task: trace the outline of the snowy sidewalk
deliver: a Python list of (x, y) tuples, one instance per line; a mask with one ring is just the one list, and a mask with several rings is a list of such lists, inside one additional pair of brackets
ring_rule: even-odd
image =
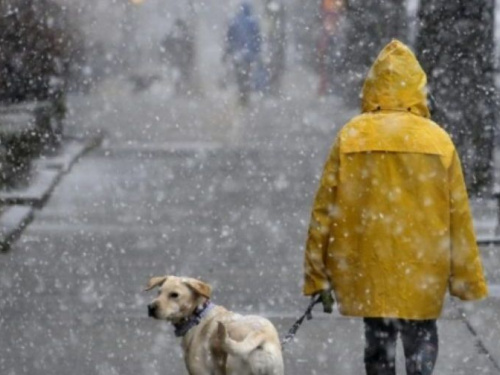
[[(214, 301), (238, 312), (263, 314), (271, 318), (283, 336), (303, 310), (309, 300), (301, 296), (302, 248), (312, 199), (323, 162), (337, 128), (352, 115), (336, 97), (321, 101), (314, 97), (314, 83), (297, 75), (286, 81), (291, 95), (284, 99), (256, 100), (248, 110), (232, 107), (232, 101), (215, 100), (225, 95), (197, 99), (192, 103), (174, 99), (164, 102), (161, 85), (137, 96), (118, 89), (124, 82), (111, 84), (110, 95), (101, 92), (72, 108), (74, 132), (108, 134), (102, 146), (83, 157), (57, 186), (51, 197), (9, 252), (0, 255), (0, 338), (9, 345), (0, 345), (0, 374), (150, 375), (161, 374), (185, 375), (180, 348), (169, 325), (147, 318), (146, 305), (154, 294), (140, 292), (150, 276), (167, 273), (200, 277), (214, 286)], [(442, 375), (500, 374), (488, 351), (498, 363), (498, 314), (500, 297), (494, 296), (485, 302), (463, 305), (449, 302), (439, 323), (440, 353), (435, 374)], [(318, 374), (363, 375), (363, 333), (361, 320), (326, 315), (318, 311), (312, 321), (306, 321), (285, 351), (286, 373), (290, 375)], [(483, 249), (489, 280), (498, 285), (500, 252), (494, 249)], [(402, 347), (398, 348), (398, 373), (403, 374)], [(466, 322), (457, 306), (468, 314)]]

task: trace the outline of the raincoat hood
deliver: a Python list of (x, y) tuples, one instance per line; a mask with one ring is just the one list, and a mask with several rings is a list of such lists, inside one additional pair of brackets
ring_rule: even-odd
[(409, 48), (398, 40), (393, 40), (387, 45), (382, 50), (373, 64), (364, 83), (362, 94), (362, 112), (370, 112), (382, 110), (408, 111), (417, 115), (429, 118), (430, 114), (427, 105), (427, 91), (426, 87), (427, 79), (426, 75), (415, 56)]

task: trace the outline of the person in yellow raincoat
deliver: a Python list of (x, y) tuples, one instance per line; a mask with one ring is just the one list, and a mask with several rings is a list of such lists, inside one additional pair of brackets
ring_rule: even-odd
[(368, 375), (395, 374), (395, 352), (397, 335), (401, 333), (406, 359), (407, 374), (431, 374), (438, 355), (436, 319), (440, 316), (446, 292), (463, 300), (474, 300), (486, 297), (487, 289), (473, 227), (466, 189), (457, 152), (448, 134), (431, 119), (427, 105), (426, 76), (410, 48), (394, 39), (381, 52), (368, 73), (362, 92), (362, 114), (353, 118), (339, 132), (327, 160), (313, 207), (305, 253), (305, 280), (303, 294), (321, 296), (326, 311), (331, 313), (332, 289), (341, 314), (364, 318), (366, 347), (365, 352), (365, 367)]

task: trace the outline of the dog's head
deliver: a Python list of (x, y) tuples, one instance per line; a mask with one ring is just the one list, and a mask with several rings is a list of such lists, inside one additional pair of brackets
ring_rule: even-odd
[(157, 319), (167, 320), (175, 323), (191, 315), (198, 306), (211, 297), (211, 287), (207, 284), (197, 279), (171, 276), (160, 276), (151, 278), (145, 290), (148, 291), (158, 287), (158, 295), (148, 306), (148, 312), (149, 316)]

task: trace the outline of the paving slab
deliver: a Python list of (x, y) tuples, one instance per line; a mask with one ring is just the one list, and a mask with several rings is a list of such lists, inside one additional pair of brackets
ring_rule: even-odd
[(465, 319), (471, 330), (480, 340), (480, 346), (491, 358), (495, 365), (496, 370), (500, 373), (500, 331), (498, 328), (500, 324), (500, 299), (498, 298), (489, 298), (475, 304), (466, 304), (461, 309)]
[(489, 293), (489, 297), (482, 301), (461, 303), (457, 306), (461, 314), (471, 329), (481, 341), (481, 345), (484, 349), (491, 357), (500, 373), (500, 273), (500, 248), (497, 244), (496, 246), (485, 246), (481, 247), (481, 251), (484, 269), (488, 283)]

